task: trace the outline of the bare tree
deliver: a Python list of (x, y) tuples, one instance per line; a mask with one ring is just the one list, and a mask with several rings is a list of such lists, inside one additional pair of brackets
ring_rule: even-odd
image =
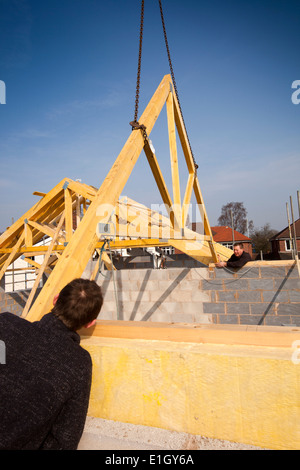
[(263, 227), (254, 229), (251, 237), (252, 241), (254, 247), (256, 252), (259, 253), (261, 252), (265, 254), (271, 251), (271, 245), (270, 240), (278, 231), (271, 228), (269, 223), (266, 223)]
[(253, 229), (253, 220), (247, 220), (247, 211), (244, 206), (243, 202), (231, 202), (222, 206), (220, 218), (219, 216), (218, 220), (218, 224), (222, 226), (227, 226), (232, 227), (232, 221), (233, 223), (233, 229), (241, 233), (248, 235), (247, 231), (251, 232)]

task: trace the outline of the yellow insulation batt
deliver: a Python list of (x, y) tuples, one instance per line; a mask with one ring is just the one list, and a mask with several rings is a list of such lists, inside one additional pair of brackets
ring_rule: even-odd
[[(300, 329), (270, 328), (258, 327), (254, 329), (242, 327), (225, 328), (181, 326), (159, 325), (146, 327), (135, 322), (133, 330), (138, 339), (125, 338), (129, 322), (115, 322), (117, 328), (112, 330), (113, 322), (102, 323), (90, 338), (83, 334), (81, 345), (90, 352), (94, 365), (89, 415), (105, 419), (161, 428), (254, 445), (271, 449), (300, 449), (300, 356), (299, 352)], [(184, 342), (184, 336), (191, 332), (196, 338), (194, 342)], [(259, 338), (260, 344), (249, 344), (252, 337)], [(158, 337), (171, 332), (170, 341)], [(149, 339), (150, 333), (158, 339)], [(147, 333), (139, 334), (139, 328)], [(126, 332), (118, 335), (118, 330)], [(175, 340), (179, 334), (181, 339)]]

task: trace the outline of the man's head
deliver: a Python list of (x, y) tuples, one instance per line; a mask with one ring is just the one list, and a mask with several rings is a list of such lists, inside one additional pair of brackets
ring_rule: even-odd
[(72, 281), (64, 287), (54, 301), (54, 307), (51, 312), (64, 323), (69, 329), (76, 331), (93, 322), (97, 317), (101, 309), (103, 302), (102, 292), (100, 286), (94, 281), (79, 278)]
[(240, 257), (242, 254), (244, 250), (243, 243), (238, 243), (238, 242), (234, 244), (233, 248), (234, 254), (238, 257)]

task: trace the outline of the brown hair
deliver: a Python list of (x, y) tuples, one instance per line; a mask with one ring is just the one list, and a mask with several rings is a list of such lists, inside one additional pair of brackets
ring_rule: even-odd
[(242, 250), (244, 247), (242, 242), (236, 242), (236, 244), (235, 242), (233, 246), (235, 247), (236, 246), (239, 246)]
[(62, 289), (52, 310), (52, 313), (57, 317), (70, 329), (76, 331), (83, 327), (95, 319), (96, 319), (101, 309), (103, 302), (102, 292), (100, 286), (94, 281), (79, 278), (72, 281)]

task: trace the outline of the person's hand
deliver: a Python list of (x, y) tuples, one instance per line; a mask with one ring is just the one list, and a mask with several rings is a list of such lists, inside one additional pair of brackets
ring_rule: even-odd
[(217, 267), (225, 267), (226, 266), (226, 262), (222, 261), (220, 261), (214, 265)]

